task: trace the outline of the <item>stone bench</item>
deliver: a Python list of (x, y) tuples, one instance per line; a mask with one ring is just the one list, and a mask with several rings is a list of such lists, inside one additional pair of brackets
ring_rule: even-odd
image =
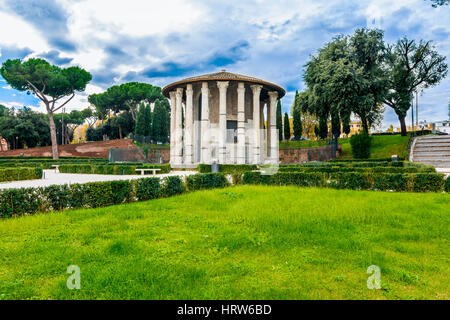
[(151, 168), (146, 168), (144, 169), (135, 169), (136, 171), (140, 171), (142, 176), (143, 175), (145, 175), (143, 174), (147, 171), (152, 171), (152, 175), (156, 175), (157, 170), (158, 171), (161, 171), (161, 169)]

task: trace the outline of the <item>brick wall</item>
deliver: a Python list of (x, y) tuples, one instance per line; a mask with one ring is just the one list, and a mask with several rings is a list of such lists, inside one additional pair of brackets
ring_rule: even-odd
[[(110, 148), (115, 148), (140, 149), (134, 145), (131, 139), (120, 139), (114, 140), (74, 144), (59, 146), (58, 147), (59, 156), (93, 157), (97, 157), (108, 158)], [(52, 156), (51, 145), (46, 147), (42, 147), (25, 149), (10, 150), (4, 152), (0, 152), (0, 156), (18, 156), (22, 155), (27, 156)]]
[(154, 163), (160, 163), (161, 160), (163, 162), (161, 163), (166, 163), (170, 162), (170, 149), (168, 148), (164, 148), (166, 149), (149, 149), (148, 152), (148, 158), (149, 162)]

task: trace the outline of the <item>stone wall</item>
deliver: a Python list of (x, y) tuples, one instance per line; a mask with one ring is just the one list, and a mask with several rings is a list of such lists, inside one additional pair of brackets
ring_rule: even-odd
[[(284, 148), (279, 150), (280, 163), (284, 164), (301, 163), (312, 161), (327, 161), (333, 158), (331, 153), (330, 146), (324, 146), (326, 147), (304, 148), (299, 149), (289, 148)], [(342, 151), (342, 145), (338, 145), (337, 157)]]
[(147, 158), (150, 163), (166, 163), (170, 162), (170, 149), (168, 148), (164, 148), (166, 149), (149, 149), (148, 152), (148, 156)]
[[(77, 144), (62, 145), (58, 146), (59, 156), (91, 157), (109, 158), (109, 148), (124, 148), (131, 149), (135, 148), (139, 151), (139, 148), (133, 144), (131, 139), (120, 139), (116, 140), (102, 141)], [(52, 156), (51, 145), (46, 147), (42, 147), (25, 149), (10, 150), (5, 152), (0, 152), (0, 156), (18, 156), (22, 155), (27, 156)]]

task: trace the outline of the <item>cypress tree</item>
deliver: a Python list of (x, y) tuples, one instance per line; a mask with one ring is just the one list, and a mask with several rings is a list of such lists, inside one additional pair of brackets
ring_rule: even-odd
[(283, 140), (282, 115), (282, 109), (280, 100), (278, 100), (276, 112), (276, 127), (278, 131), (279, 138), (279, 142)]
[(146, 122), (145, 115), (145, 105), (142, 103), (141, 103), (138, 111), (135, 129), (135, 135), (145, 136), (145, 120)]
[(293, 129), (295, 138), (299, 139), (300, 138), (302, 137), (302, 131), (303, 131), (301, 118), (301, 114), (298, 106), (295, 106), (293, 110)]
[(322, 117), (319, 118), (319, 135), (320, 139), (326, 139), (328, 135), (328, 130), (327, 117), (322, 116)]
[(151, 137), (152, 133), (152, 114), (150, 104), (147, 104), (145, 107), (144, 111), (145, 117), (144, 115), (145, 121), (145, 128), (144, 133), (145, 131), (145, 136), (147, 136), (151, 138), (153, 141), (153, 137)]
[(153, 113), (153, 121), (152, 125), (153, 135), (153, 139), (157, 142), (162, 142), (162, 143), (166, 142), (167, 138), (167, 128), (166, 126), (167, 122), (167, 118), (166, 114), (167, 112), (165, 108), (162, 104), (160, 100), (155, 101), (155, 105)]
[(289, 141), (290, 139), (290, 125), (288, 113), (286, 112), (284, 115), (284, 136), (285, 140)]

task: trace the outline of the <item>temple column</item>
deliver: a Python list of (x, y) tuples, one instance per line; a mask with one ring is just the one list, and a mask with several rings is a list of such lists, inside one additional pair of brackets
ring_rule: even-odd
[(170, 93), (169, 91), (170, 99), (170, 108), (171, 112), (170, 125), (170, 163), (173, 164), (175, 163), (175, 146), (176, 144), (175, 140), (176, 124), (176, 93), (175, 91), (171, 91)]
[(227, 124), (226, 115), (226, 108), (227, 104), (226, 97), (227, 90), (229, 83), (228, 81), (217, 81), (217, 85), (219, 89), (219, 163), (226, 163), (226, 157), (227, 151), (226, 147), (227, 139), (227, 131), (226, 122)]
[(237, 164), (245, 164), (245, 88), (244, 83), (240, 82), (237, 89), (238, 94), (237, 103), (238, 112), (237, 137), (238, 144), (237, 149)]
[(264, 132), (264, 110), (265, 102), (261, 101), (260, 108), (260, 131), (259, 129), (260, 136), (260, 162), (263, 163), (264, 163), (265, 156), (266, 150)]
[(193, 164), (193, 93), (192, 84), (188, 84), (186, 91), (186, 103), (185, 126), (185, 152), (186, 150), (185, 163), (188, 164)]
[(183, 88), (177, 88), (176, 91), (176, 120), (175, 143), (176, 146), (175, 151), (175, 164), (177, 165), (181, 165), (182, 163), (183, 151), (183, 141), (182, 118), (182, 104)]
[(253, 92), (253, 131), (254, 139), (253, 160), (253, 164), (259, 164), (260, 162), (260, 106), (260, 95), (262, 87), (261, 85), (252, 85), (251, 88)]
[(278, 145), (279, 141), (276, 126), (276, 113), (278, 93), (277, 91), (272, 91), (268, 93), (270, 98), (270, 153), (270, 158), (273, 163), (278, 163)]
[(202, 114), (201, 127), (202, 142), (201, 145), (201, 163), (208, 164), (210, 163), (210, 134), (209, 129), (210, 131), (209, 108), (209, 90), (207, 82), (203, 82), (201, 90), (202, 92), (202, 109), (201, 116)]
[(266, 115), (267, 119), (267, 124), (265, 132), (266, 132), (266, 158), (269, 159), (270, 159), (270, 151), (271, 139), (271, 115), (270, 117), (271, 111), (270, 104), (270, 100), (266, 102), (267, 107), (267, 111)]

